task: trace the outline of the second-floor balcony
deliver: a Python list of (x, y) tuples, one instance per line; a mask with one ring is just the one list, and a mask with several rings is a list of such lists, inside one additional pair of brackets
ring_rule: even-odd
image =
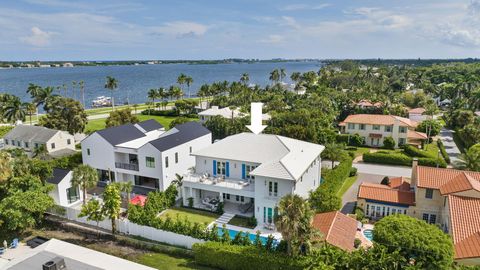
[(115, 167), (119, 169), (130, 170), (135, 171), (139, 171), (139, 167), (137, 163), (127, 163), (115, 162)]
[(193, 173), (185, 175), (183, 180), (185, 185), (189, 186), (189, 182), (198, 187), (201, 187), (208, 190), (222, 191), (227, 193), (230, 191), (232, 192), (237, 191), (253, 193), (248, 195), (252, 196), (255, 189), (254, 184), (247, 180), (236, 179), (230, 178), (225, 178), (221, 176), (218, 177), (198, 174)]

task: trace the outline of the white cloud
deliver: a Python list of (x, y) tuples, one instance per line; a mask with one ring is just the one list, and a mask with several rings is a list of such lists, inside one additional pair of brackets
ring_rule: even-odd
[(270, 34), (272, 35), (268, 35), (265, 39), (261, 39), (260, 42), (263, 43), (272, 44), (276, 44), (283, 43), (283, 42), (285, 39), (285, 37), (281, 35), (275, 34)]
[(166, 22), (163, 26), (153, 27), (151, 32), (154, 34), (160, 34), (174, 36), (178, 38), (189, 37), (194, 37), (203, 36), (207, 31), (209, 27), (203, 24), (198, 23), (194, 22), (182, 21), (176, 21), (172, 22)]
[(411, 22), (410, 18), (405, 15), (395, 12), (378, 8), (372, 7), (363, 7), (352, 10), (352, 12), (346, 12), (355, 15), (359, 15), (362, 19), (369, 20), (371, 24), (389, 29), (400, 29), (409, 26)]
[(35, 26), (31, 28), (31, 35), (27, 36), (21, 38), (22, 41), (33, 46), (38, 47), (45, 47), (51, 44), (51, 37), (56, 33), (41, 30), (40, 28)]
[(309, 10), (318, 10), (323, 9), (332, 5), (328, 3), (324, 3), (322, 4), (315, 5), (299, 4), (290, 4), (279, 9), (281, 10), (286, 11), (290, 11)]

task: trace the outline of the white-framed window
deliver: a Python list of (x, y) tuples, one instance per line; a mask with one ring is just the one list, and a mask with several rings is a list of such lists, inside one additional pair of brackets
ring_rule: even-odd
[(392, 126), (391, 125), (387, 125), (386, 127), (385, 125), (385, 132), (392, 132)]
[(399, 129), (399, 133), (407, 133), (407, 128), (403, 126), (400, 126)]
[(178, 161), (178, 152), (176, 152), (175, 155), (175, 162), (177, 165)]
[(355, 129), (355, 123), (348, 123), (348, 129), (352, 130)]
[(255, 178), (255, 176), (254, 175), (250, 175), (250, 172), (254, 170), (257, 166), (251, 165), (245, 165), (245, 169), (246, 173), (245, 174), (246, 178), (250, 180), (254, 180)]
[(219, 175), (226, 175), (226, 162), (218, 161), (217, 162), (217, 169), (216, 167), (217, 171), (216, 174)]
[(269, 196), (272, 196), (277, 197), (278, 195), (278, 182), (270, 181), (268, 183), (269, 192)]
[(169, 163), (168, 156), (166, 156), (165, 159), (165, 167), (168, 168), (169, 167)]
[(67, 139), (67, 144), (70, 145), (71, 143), (71, 139)]
[(380, 130), (380, 125), (373, 125), (372, 129), (375, 130)]
[(189, 154), (190, 152), (191, 154), (193, 149), (191, 145), (189, 148)]
[(365, 130), (366, 126), (365, 124), (360, 124), (359, 127), (360, 130)]
[(90, 156), (90, 148), (87, 148), (87, 155)]
[(8, 139), (6, 139), (4, 140), (6, 145), (10, 144), (9, 143)]
[(51, 148), (54, 149), (55, 149), (55, 143), (51, 143)]
[(27, 142), (24, 143), (25, 147), (25, 148), (29, 148), (29, 143)]
[(399, 138), (399, 145), (405, 145), (406, 143), (406, 139), (404, 138)]
[(425, 192), (425, 198), (430, 199), (434, 198), (433, 197), (433, 189), (429, 189), (427, 188)]

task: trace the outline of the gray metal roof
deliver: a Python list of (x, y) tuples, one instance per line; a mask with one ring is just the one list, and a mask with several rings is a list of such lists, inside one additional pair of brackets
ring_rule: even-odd
[(49, 129), (41, 126), (23, 125), (17, 125), (9, 132), (3, 137), (10, 140), (31, 141), (43, 143), (45, 143), (53, 137), (59, 131), (57, 130)]
[(154, 130), (160, 129), (163, 128), (163, 125), (162, 125), (155, 120), (154, 119), (150, 119), (137, 123), (138, 127), (139, 126), (147, 132)]
[(97, 133), (113, 146), (122, 143), (143, 137), (146, 135), (132, 124), (124, 124), (126, 125), (117, 126), (97, 131), (95, 132)]
[(52, 177), (46, 180), (48, 183), (55, 184), (59, 184), (67, 175), (70, 171), (70, 170), (59, 168), (54, 168), (52, 173)]
[(150, 142), (154, 147), (161, 151), (165, 151), (166, 150), (185, 143), (192, 140), (203, 136), (212, 133), (198, 122), (192, 122), (194, 121), (181, 124), (176, 126), (172, 129), (165, 133), (159, 138), (155, 140)]

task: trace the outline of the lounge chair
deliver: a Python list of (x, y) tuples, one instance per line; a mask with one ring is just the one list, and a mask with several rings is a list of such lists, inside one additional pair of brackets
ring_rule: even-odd
[(18, 247), (18, 245), (19, 243), (17, 238), (13, 239), (12, 243), (11, 243), (9, 248), (14, 248)]

